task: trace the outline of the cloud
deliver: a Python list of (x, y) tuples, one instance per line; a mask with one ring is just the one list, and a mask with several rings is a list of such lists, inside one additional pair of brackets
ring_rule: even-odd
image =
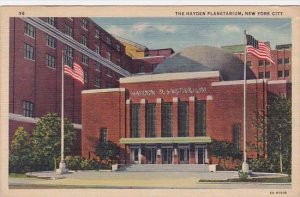
[(132, 26), (131, 31), (132, 32), (136, 32), (140, 33), (144, 32), (149, 29), (152, 29), (153, 28), (150, 24), (144, 23), (140, 24), (136, 24)]
[(235, 25), (225, 25), (222, 30), (223, 32), (230, 33), (237, 33), (241, 32), (241, 28), (239, 26)]
[(107, 31), (112, 34), (117, 35), (123, 35), (125, 33), (125, 29), (122, 28), (117, 26), (112, 26), (108, 28)]
[(169, 33), (177, 32), (175, 31), (178, 29), (177, 26), (171, 25), (159, 25), (155, 27), (157, 28), (156, 29), (162, 32)]
[(158, 31), (164, 33), (173, 33), (177, 31), (177, 26), (171, 25), (154, 25), (146, 23), (142, 23), (140, 24), (134, 24), (131, 29), (130, 32), (133, 33), (143, 33), (147, 31)]

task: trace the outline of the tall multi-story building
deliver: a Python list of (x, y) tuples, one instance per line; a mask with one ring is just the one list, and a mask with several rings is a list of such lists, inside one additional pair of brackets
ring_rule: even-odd
[[(80, 85), (77, 81), (65, 75), (65, 103), (64, 107), (65, 111), (65, 117), (69, 119), (73, 122), (76, 129), (81, 130), (81, 91), (89, 89), (114, 88), (119, 86), (119, 78), (125, 76), (140, 72), (139, 65), (134, 64), (132, 57), (126, 54), (127, 49), (125, 45), (94, 22), (92, 19), (83, 17), (66, 17), (62, 18), (48, 17), (41, 18), (10, 18), (10, 29), (9, 82), (10, 86), (9, 99), (9, 121), (10, 142), (17, 127), (22, 126), (28, 131), (31, 132), (39, 118), (49, 112), (54, 112), (60, 115), (61, 107), (61, 82), (62, 65), (67, 64), (72, 67), (74, 62), (80, 64), (84, 72), (84, 86)], [(78, 144), (80, 144), (80, 132), (78, 132)], [(160, 62), (164, 61), (161, 57)]]
[[(260, 79), (281, 80), (291, 80), (291, 53), (292, 45), (290, 44), (284, 44), (282, 45), (277, 45), (276, 44), (275, 49), (271, 50), (271, 52), (272, 58), (275, 64), (270, 63), (269, 61), (260, 59), (256, 57), (251, 54), (247, 54), (247, 64), (255, 74), (256, 78)], [(243, 61), (244, 61), (244, 45), (233, 45), (229, 46), (223, 46), (222, 48), (229, 52), (233, 53)]]
[[(65, 76), (65, 117), (70, 119), (74, 124), (76, 129), (81, 129), (81, 91), (85, 89), (111, 88), (118, 86), (120, 76), (126, 76), (130, 75), (132, 60), (125, 53), (125, 46), (95, 23), (90, 18), (10, 18), (10, 71), (9, 75), (10, 85), (9, 99), (10, 135), (10, 139), (18, 126), (23, 126), (30, 132), (39, 118), (49, 112), (54, 112), (60, 114), (61, 104), (61, 80), (62, 64), (67, 64), (71, 66), (75, 62), (81, 65), (84, 71), (84, 78), (85, 84), (82, 86), (75, 81), (70, 77)], [(62, 61), (63, 53), (65, 57)]]

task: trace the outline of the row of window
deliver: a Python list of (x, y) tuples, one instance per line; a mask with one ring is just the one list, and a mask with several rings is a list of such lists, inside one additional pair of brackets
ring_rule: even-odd
[[(290, 63), (290, 59), (288, 58), (278, 58), (277, 60), (277, 64), (280, 65), (284, 64), (288, 64)], [(270, 64), (270, 62), (266, 60), (259, 60), (258, 62), (258, 66), (269, 66)], [(247, 61), (247, 66), (251, 67), (252, 65), (252, 61)]]
[[(172, 103), (163, 103), (161, 109), (161, 126), (161, 137), (173, 137), (173, 107)], [(189, 103), (181, 100), (178, 104), (178, 137), (185, 137), (189, 136)], [(196, 101), (195, 106), (195, 115), (194, 113), (195, 121), (195, 136), (206, 136), (206, 103), (203, 101)], [(156, 137), (156, 123), (157, 119), (156, 112), (156, 105), (157, 104), (153, 103), (146, 104), (145, 119), (145, 137)], [(130, 136), (134, 138), (136, 137), (140, 137), (140, 128), (141, 114), (140, 104), (132, 104), (130, 112)]]
[[(263, 78), (267, 79), (270, 79), (271, 77), (271, 75), (269, 71), (265, 72), (259, 72), (258, 74), (258, 78), (261, 79), (265, 79)], [(287, 77), (289, 77), (290, 73), (289, 74), (289, 70), (283, 70), (285, 71), (279, 70), (278, 73), (278, 78)]]
[[(33, 38), (35, 38), (35, 28), (31, 25), (27, 23), (24, 23), (24, 33), (29, 36)], [(47, 35), (47, 46), (48, 46), (55, 49), (57, 44), (56, 41), (56, 39), (49, 35)], [(73, 28), (68, 25), (66, 25), (66, 34), (72, 37), (73, 35)], [(81, 37), (81, 44), (88, 46), (88, 42), (87, 38), (83, 35)], [(55, 18), (50, 18), (52, 17), (48, 18), (47, 17), (47, 22), (51, 25), (55, 26)], [(88, 61), (87, 56), (85, 58), (85, 55), (82, 55), (82, 63), (86, 64), (86, 65), (88, 64), (87, 59)], [(100, 55), (100, 46), (96, 44), (95, 47), (95, 52)], [(111, 61), (112, 60), (112, 56), (110, 52), (107, 52), (106, 54), (106, 58)], [(121, 63), (120, 59), (116, 59), (116, 62), (119, 66)], [(120, 51), (120, 47), (121, 46), (117, 45), (117, 50)], [(86, 24), (85, 22), (82, 24)], [(31, 58), (30, 58), (28, 59), (33, 59)], [(99, 33), (99, 30), (98, 31)]]

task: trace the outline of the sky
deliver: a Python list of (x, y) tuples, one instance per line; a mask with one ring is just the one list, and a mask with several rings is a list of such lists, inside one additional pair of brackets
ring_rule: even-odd
[(199, 45), (215, 46), (218, 47), (227, 45), (244, 44), (244, 39), (243, 32), (246, 31), (260, 41), (269, 41), (273, 50), (277, 44), (291, 44), (291, 19), (277, 19), (255, 18), (250, 19), (240, 18), (162, 18), (119, 18), (115, 17), (113, 18), (92, 18), (97, 24), (110, 33), (130, 40), (145, 46), (150, 49), (167, 48), (172, 48), (177, 51), (190, 46)]

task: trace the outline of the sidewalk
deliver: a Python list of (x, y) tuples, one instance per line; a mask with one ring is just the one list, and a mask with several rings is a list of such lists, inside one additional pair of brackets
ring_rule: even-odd
[[(261, 188), (262, 184), (256, 183), (232, 183), (228, 184), (227, 182), (203, 183), (199, 183), (199, 180), (225, 180), (236, 177), (238, 172), (228, 171), (222, 172), (218, 171), (213, 173), (209, 172), (202, 172), (200, 173), (194, 172), (123, 172), (91, 171), (79, 171), (62, 175), (58, 175), (53, 172), (36, 172), (31, 175), (37, 175), (42, 178), (9, 178), (9, 184), (11, 188), (121, 188), (164, 188), (177, 188), (181, 189), (186, 188), (239, 188)], [(280, 176), (279, 174), (261, 173), (254, 173), (258, 176), (269, 176), (276, 177)], [(290, 187), (290, 184), (280, 184), (282, 188)], [(271, 184), (267, 186), (273, 188), (278, 187), (278, 184)]]

